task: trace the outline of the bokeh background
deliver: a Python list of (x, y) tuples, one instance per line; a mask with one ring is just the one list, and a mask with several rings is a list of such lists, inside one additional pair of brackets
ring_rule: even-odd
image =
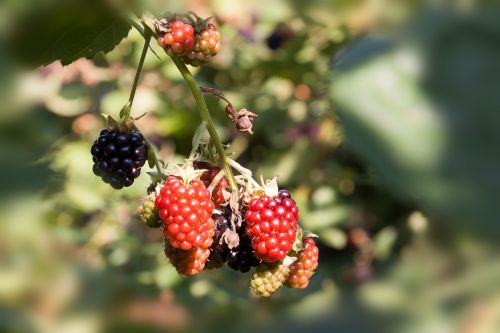
[[(202, 16), (213, 16), (223, 36), (223, 50), (208, 67), (193, 70), (200, 85), (219, 88), (237, 108), (245, 107), (258, 114), (253, 135), (237, 135), (224, 115), (223, 104), (210, 96), (206, 99), (219, 131), (236, 160), (264, 177), (279, 175), (280, 185), (289, 189), (299, 205), (302, 225), (320, 236), (320, 266), (307, 290), (282, 289), (270, 299), (257, 299), (248, 290), (249, 277), (226, 268), (181, 279), (163, 256), (161, 234), (142, 225), (134, 213), (150, 181), (144, 172), (132, 187), (116, 192), (93, 175), (90, 146), (105, 123), (101, 113), (117, 116), (128, 97), (142, 46), (142, 38), (134, 29), (112, 52), (63, 67), (57, 62), (32, 71), (17, 66), (15, 53), (6, 46), (0, 48), (0, 332), (177, 332), (219, 331), (240, 332), (448, 332), (471, 333), (500, 332), (500, 262), (498, 240), (500, 232), (500, 20), (500, 12), (494, 1), (427, 1), (351, 0), (265, 1), (224, 0), (148, 1), (143, 6), (159, 11), (193, 10)], [(162, 159), (172, 164), (189, 154), (192, 136), (200, 121), (193, 98), (169, 58), (155, 45), (159, 58), (149, 52), (132, 111), (135, 116), (148, 112), (136, 125), (158, 146)], [(0, 8), (1, 38), (6, 41), (11, 26), (34, 8), (31, 1), (6, 0)]]

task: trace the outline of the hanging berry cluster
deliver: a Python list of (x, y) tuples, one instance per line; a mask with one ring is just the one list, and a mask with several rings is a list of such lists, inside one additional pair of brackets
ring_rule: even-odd
[[(312, 234), (302, 230), (299, 225), (299, 210), (289, 191), (278, 188), (277, 179), (257, 182), (252, 178), (252, 172), (228, 158), (217, 134), (201, 93), (209, 93), (227, 102), (225, 111), (239, 132), (251, 134), (252, 123), (257, 115), (243, 108), (238, 112), (222, 93), (213, 88), (198, 88), (185, 64), (197, 66), (207, 63), (220, 49), (220, 34), (214, 25), (192, 13), (184, 15), (174, 15), (155, 21), (154, 28), (149, 27), (151, 34), (157, 37), (158, 44), (172, 57), (195, 97), (204, 122), (201, 131), (208, 127), (211, 138), (209, 142), (201, 142), (199, 133), (194, 135), (192, 156), (183, 164), (164, 168), (156, 156), (154, 149), (137, 129), (130, 117), (130, 109), (133, 99), (133, 92), (129, 102), (121, 113), (121, 123), (108, 117), (108, 128), (102, 131), (91, 150), (94, 161), (94, 173), (116, 189), (131, 185), (147, 159), (151, 168), (156, 165), (157, 173), (150, 172), (153, 182), (138, 209), (138, 214), (142, 222), (149, 227), (162, 229), (164, 241), (164, 252), (169, 261), (181, 276), (193, 276), (205, 270), (220, 268), (226, 264), (230, 268), (243, 273), (254, 269), (250, 279), (250, 288), (256, 295), (269, 296), (281, 287), (306, 288), (318, 264), (318, 248)], [(136, 86), (149, 41), (147, 39), (134, 84)]]
[[(256, 267), (249, 285), (256, 295), (269, 296), (282, 286), (293, 288), (306, 288), (318, 264), (318, 249), (311, 234), (305, 235), (298, 227), (298, 209), (295, 202), (287, 190), (278, 190), (276, 180), (269, 181), (263, 186), (258, 186), (252, 181), (246, 182), (248, 170), (238, 167), (246, 176), (238, 177), (239, 195), (235, 199), (234, 192), (229, 192), (227, 179), (217, 177), (221, 172), (219, 168), (212, 166), (205, 160), (194, 160), (177, 166), (165, 175), (166, 180), (160, 181), (155, 190), (145, 197), (140, 212), (149, 212), (145, 215), (140, 213), (142, 221), (149, 226), (159, 226), (149, 221), (160, 221), (165, 241), (164, 252), (171, 263), (181, 275), (188, 276), (195, 275), (206, 269), (220, 268), (225, 264), (232, 269), (245, 273)], [(151, 218), (151, 204), (153, 196), (155, 204), (155, 216)], [(194, 169), (193, 164), (199, 167), (206, 165), (207, 169)]]
[(172, 15), (166, 18), (156, 21), (155, 26), (158, 33), (157, 42), (170, 56), (179, 56), (187, 64), (194, 66), (199, 66), (206, 63), (220, 51), (221, 47), (221, 36), (215, 25), (207, 22), (211, 19), (203, 19), (193, 13), (183, 15)]

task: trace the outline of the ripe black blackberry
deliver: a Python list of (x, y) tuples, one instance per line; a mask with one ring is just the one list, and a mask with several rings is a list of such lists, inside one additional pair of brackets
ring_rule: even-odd
[(257, 266), (261, 261), (257, 259), (251, 246), (251, 241), (245, 230), (246, 224), (243, 220), (241, 226), (235, 228), (239, 238), (239, 245), (230, 249), (228, 243), (231, 243), (230, 236), (226, 233), (226, 239), (223, 239), (223, 235), (227, 230), (231, 230), (231, 225), (230, 221), (231, 215), (231, 210), (228, 204), (225, 208), (223, 214), (214, 214), (213, 218), (215, 222), (215, 226), (216, 230), (214, 238), (214, 242), (211, 249), (212, 251), (208, 261), (208, 268), (216, 268), (222, 266), (227, 260), (227, 265), (233, 269), (244, 273), (249, 271), (253, 266)]
[(130, 133), (111, 129), (105, 129), (101, 131), (99, 138), (94, 143), (91, 149), (94, 163), (93, 168), (94, 174), (102, 178), (104, 182), (110, 184), (113, 188), (118, 189), (132, 185), (135, 179), (140, 175), (141, 167), (145, 164), (148, 154), (148, 148), (140, 131), (134, 131)]
[(261, 261), (257, 259), (251, 245), (251, 240), (245, 231), (246, 227), (246, 223), (243, 219), (241, 226), (235, 228), (239, 236), (239, 243), (238, 247), (230, 250), (227, 259), (227, 265), (233, 269), (239, 271), (243, 273), (250, 271), (251, 267), (259, 265)]
[(224, 215), (220, 214), (213, 214), (212, 219), (214, 220), (215, 228), (215, 233), (213, 241), (213, 245), (211, 247), (211, 252), (206, 264), (206, 268), (211, 269), (216, 268), (220, 268), (227, 261), (227, 257), (229, 253), (229, 249), (227, 243), (222, 240), (222, 236), (229, 226), (229, 221)]

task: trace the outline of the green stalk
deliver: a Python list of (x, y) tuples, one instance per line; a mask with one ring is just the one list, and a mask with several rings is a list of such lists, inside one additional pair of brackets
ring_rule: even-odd
[(136, 73), (133, 84), (129, 99), (130, 105), (132, 106), (140, 76), (141, 76), (142, 71), (145, 60), (145, 59), (149, 46), (152, 35), (147, 35), (146, 37), (145, 35), (145, 40), (143, 48), (141, 55)]
[[(224, 148), (216, 130), (204, 99), (197, 84), (189, 70), (183, 62), (178, 57), (171, 57), (190, 89), (194, 97), (203, 121), (207, 124), (207, 129), (211, 138), (211, 140), (215, 147), (220, 159), (220, 166), (224, 171), (228, 179), (231, 189), (238, 192), (238, 188), (230, 167), (228, 163)], [(156, 38), (156, 33), (149, 28), (143, 28), (133, 20), (130, 20), (133, 27), (146, 39), (150, 38), (153, 34)]]
[(223, 169), (228, 179), (230, 186), (233, 191), (237, 191), (237, 185), (227, 160), (227, 157), (225, 153), (224, 148), (216, 130), (205, 101), (195, 80), (191, 73), (184, 63), (176, 56), (171, 57), (190, 89), (195, 99), (201, 118), (206, 123), (209, 134), (219, 156), (221, 169)]
[[(125, 123), (130, 119), (130, 115), (131, 109), (135, 96), (138, 84), (143, 68), (145, 60), (149, 47), (150, 41), (152, 37), (152, 34), (144, 30), (140, 33), (144, 36), (144, 44), (138, 65), (134, 79), (130, 94), (129, 99), (127, 103), (121, 111), (120, 116), (121, 120)], [(155, 166), (160, 176), (162, 173), (161, 167), (158, 160), (155, 147), (151, 143), (145, 136), (144, 140), (149, 150), (153, 152), (155, 165)], [(133, 128), (140, 131), (134, 123)]]
[(143, 35), (145, 40), (143, 48), (134, 79), (129, 98), (128, 102), (120, 112), (120, 117), (124, 123), (130, 119), (130, 113), (133, 102), (138, 84), (142, 71), (146, 55), (149, 47), (150, 41), (152, 36), (149, 34), (145, 34), (147, 35)]
[(212, 149), (213, 145), (213, 143), (211, 139), (210, 140), (207, 146), (208, 150), (209, 158), (212, 163), (216, 163), (216, 160)]

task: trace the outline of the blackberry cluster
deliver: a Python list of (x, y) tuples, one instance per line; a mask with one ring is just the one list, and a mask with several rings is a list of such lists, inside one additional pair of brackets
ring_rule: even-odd
[(251, 245), (251, 240), (245, 231), (246, 226), (246, 222), (243, 220), (240, 226), (235, 228), (239, 238), (239, 244), (236, 248), (229, 249), (228, 244), (223, 240), (221, 241), (223, 233), (230, 227), (231, 209), (227, 205), (222, 215), (214, 216), (214, 221), (216, 218), (216, 233), (214, 239), (214, 243), (212, 250), (211, 258), (214, 263), (214, 267), (219, 267), (215, 263), (226, 262), (229, 267), (243, 273), (250, 271), (251, 267), (258, 266), (261, 261), (255, 257), (255, 253)]
[(145, 164), (148, 154), (148, 148), (141, 133), (138, 130), (131, 133), (123, 132), (111, 129), (105, 129), (101, 131), (99, 138), (94, 143), (91, 149), (94, 163), (93, 168), (94, 174), (102, 178), (104, 182), (109, 184), (115, 189), (119, 189), (132, 185), (135, 179), (140, 175), (141, 167)]

